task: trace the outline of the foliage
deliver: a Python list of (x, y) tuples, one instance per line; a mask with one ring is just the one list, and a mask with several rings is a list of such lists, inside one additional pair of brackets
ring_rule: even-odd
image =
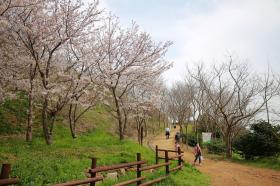
[(209, 142), (205, 143), (205, 145), (207, 148), (209, 153), (213, 153), (220, 154), (225, 152), (226, 151), (226, 147), (224, 142), (220, 139), (214, 139)]
[(182, 170), (183, 171), (178, 171), (174, 174), (171, 174), (169, 178), (165, 181), (162, 182), (158, 184), (155, 185), (157, 186), (175, 185), (178, 186), (205, 186), (209, 185), (209, 177), (208, 177), (192, 166), (188, 164), (186, 164)]
[[(188, 145), (192, 147), (193, 147), (197, 144), (197, 140), (196, 135), (195, 133), (188, 133)], [(199, 139), (199, 143), (201, 146), (202, 148), (202, 137), (199, 133), (198, 137)], [(186, 137), (186, 135), (184, 134), (182, 136), (184, 140)]]
[(18, 92), (16, 96), (17, 96), (17, 99), (12, 99), (14, 98), (7, 99), (1, 104), (0, 105), (0, 134), (11, 134), (18, 133), (23, 131), (22, 125), (25, 121), (26, 115), (27, 117), (27, 113), (26, 111), (28, 106), (28, 102), (26, 96), (23, 92)]
[(252, 160), (248, 160), (243, 158), (243, 157), (238, 154), (240, 156), (238, 156), (234, 154), (233, 159), (231, 159), (235, 162), (248, 165), (257, 167), (268, 168), (278, 170), (280, 170), (280, 156), (276, 157), (262, 157), (256, 158)]
[(279, 154), (280, 152), (280, 128), (272, 125), (264, 121), (259, 121), (261, 122), (256, 123), (251, 126), (251, 132), (248, 133), (242, 136), (238, 139), (235, 141), (234, 146), (237, 151), (243, 156), (247, 159), (253, 159), (256, 157), (264, 157), (275, 156)]

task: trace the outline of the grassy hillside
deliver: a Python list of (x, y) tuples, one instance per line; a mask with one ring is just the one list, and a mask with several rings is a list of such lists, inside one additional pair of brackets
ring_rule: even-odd
[[(148, 148), (140, 146), (136, 142), (129, 140), (119, 141), (118, 136), (112, 135), (112, 120), (101, 106), (87, 113), (80, 123), (84, 129), (83, 134), (76, 139), (72, 139), (66, 122), (61, 116), (56, 123), (54, 131), (54, 143), (49, 146), (46, 145), (41, 133), (41, 129), (37, 126), (34, 138), (32, 143), (26, 143), (24, 139), (24, 135), (21, 135), (22, 127), (19, 131), (17, 136), (5, 134), (5, 137), (0, 135), (0, 163), (12, 163), (12, 175), (20, 177), (22, 181), (21, 185), (31, 186), (34, 185), (46, 185), (68, 181), (76, 179), (85, 178), (85, 169), (89, 167), (91, 162), (90, 157), (98, 157), (98, 165), (105, 165), (135, 161), (137, 151), (142, 154), (143, 159), (147, 160), (150, 164), (154, 164), (154, 152)], [(189, 166), (185, 166), (182, 171), (171, 175), (169, 179), (158, 185), (208, 185), (208, 178), (196, 170)], [(136, 177), (134, 172), (132, 175), (128, 174), (121, 179), (126, 179), (129, 177)], [(111, 185), (113, 181), (107, 181), (101, 185)], [(162, 170), (154, 174), (164, 174)], [(6, 118), (7, 123), (10, 120)], [(8, 104), (13, 106), (13, 103)], [(16, 125), (10, 125), (14, 127)]]

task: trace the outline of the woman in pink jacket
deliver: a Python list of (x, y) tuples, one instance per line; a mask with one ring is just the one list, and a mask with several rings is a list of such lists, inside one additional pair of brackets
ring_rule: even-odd
[(198, 142), (194, 148), (194, 153), (195, 155), (194, 166), (198, 158), (199, 162), (199, 165), (201, 165), (201, 159), (202, 153), (201, 149), (199, 145), (199, 144)]

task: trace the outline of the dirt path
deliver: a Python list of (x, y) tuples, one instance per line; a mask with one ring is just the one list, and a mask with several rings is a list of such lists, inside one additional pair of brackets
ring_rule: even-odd
[[(219, 161), (209, 159), (205, 159), (202, 166), (196, 166), (200, 171), (209, 175), (211, 179), (211, 185), (214, 186), (280, 186), (280, 171), (271, 170), (269, 169), (257, 168), (239, 164), (230, 162), (223, 161), (217, 160)], [(171, 135), (170, 139), (166, 140), (163, 134), (156, 137), (149, 143), (154, 149), (156, 144), (161, 148), (170, 149), (174, 149), (174, 133), (177, 131), (171, 131)], [(186, 148), (183, 148), (184, 152), (184, 160), (192, 164), (194, 156), (191, 150), (186, 150)]]

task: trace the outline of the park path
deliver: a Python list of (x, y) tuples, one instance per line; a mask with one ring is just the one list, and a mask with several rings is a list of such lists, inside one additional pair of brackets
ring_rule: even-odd
[[(225, 161), (219, 160), (213, 160), (204, 158), (206, 159), (202, 162), (202, 166), (196, 166), (201, 172), (205, 173), (210, 176), (212, 186), (280, 186), (280, 171), (273, 170), (261, 168), (257, 168), (253, 167)], [(174, 135), (178, 129), (174, 129), (171, 133), (170, 139), (166, 140), (164, 134), (157, 136), (149, 142), (151, 147), (154, 149), (157, 144), (159, 148), (170, 149), (174, 149)], [(194, 156), (191, 149), (187, 149), (181, 145), (181, 147), (184, 151), (184, 160), (192, 164)]]

